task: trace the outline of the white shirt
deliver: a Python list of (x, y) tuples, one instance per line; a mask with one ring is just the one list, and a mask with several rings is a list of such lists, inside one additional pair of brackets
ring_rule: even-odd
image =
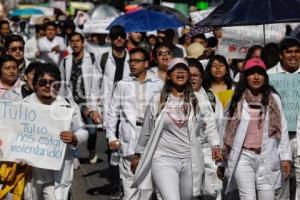
[[(63, 38), (58, 36), (54, 36), (56, 37), (51, 41), (46, 37), (43, 37), (38, 40), (38, 48), (41, 54), (41, 58), (39, 59), (43, 62), (50, 63), (52, 63), (58, 66), (63, 57), (63, 53), (62, 53), (66, 48)], [(52, 52), (52, 48), (58, 45), (59, 46), (61, 53)]]
[[(285, 71), (282, 67), (282, 66), (280, 62), (278, 62), (275, 66), (267, 70), (268, 75), (269, 74), (278, 73), (289, 73), (291, 72)], [(295, 71), (291, 73), (300, 73), (300, 65), (299, 68)]]

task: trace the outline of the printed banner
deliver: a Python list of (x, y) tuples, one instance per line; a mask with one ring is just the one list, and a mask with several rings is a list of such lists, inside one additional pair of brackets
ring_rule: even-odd
[(299, 74), (287, 74), (280, 73), (276, 74), (269, 74), (270, 82), (270, 83), (276, 90), (279, 94), (280, 95), (283, 106), (287, 120), (288, 124), (288, 130), (291, 131), (296, 131), (297, 123), (297, 117), (299, 113), (300, 109), (300, 78)]
[(72, 108), (68, 108), (59, 106), (54, 106), (30, 104), (25, 102), (20, 102), (0, 101), (0, 161), (7, 161), (18, 162), (23, 161), (32, 166), (40, 168), (55, 170), (60, 170), (64, 159), (66, 144), (60, 140), (59, 135), (62, 131), (69, 131), (73, 112)]

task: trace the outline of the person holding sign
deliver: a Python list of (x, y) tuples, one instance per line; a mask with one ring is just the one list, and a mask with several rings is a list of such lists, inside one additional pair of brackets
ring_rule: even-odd
[[(287, 124), (280, 98), (273, 87), (269, 85), (269, 78), (266, 72), (266, 67), (263, 61), (259, 58), (253, 58), (246, 61), (241, 81), (236, 86), (234, 95), (229, 105), (229, 107), (225, 115), (227, 118), (225, 124), (224, 142), (225, 156), (228, 166), (228, 183), (226, 193), (238, 188), (240, 200), (257, 199), (261, 200), (270, 199), (275, 199), (275, 190), (282, 186), (282, 179), (287, 179), (291, 172), (291, 154), (288, 137)], [(224, 168), (218, 167), (218, 175), (222, 180), (224, 177)]]
[(67, 130), (60, 133), (60, 137), (61, 141), (67, 144), (66, 153), (65, 151), (64, 161), (60, 170), (56, 171), (33, 167), (33, 200), (41, 200), (56, 199), (67, 200), (69, 191), (70, 190), (73, 178), (73, 153), (72, 149), (77, 148), (79, 143), (82, 142), (88, 138), (88, 132), (82, 127), (84, 126), (78, 106), (58, 95), (58, 91), (60, 86), (61, 76), (58, 67), (52, 64), (41, 64), (39, 68), (36, 69), (33, 79), (33, 84), (35, 92), (24, 99), (23, 101), (31, 104), (52, 105), (73, 108), (73, 113), (70, 130)]
[(211, 57), (205, 69), (205, 71), (203, 83), (203, 87), (207, 90), (211, 90), (219, 99), (223, 106), (223, 108), (226, 108), (233, 94), (233, 83), (232, 79), (230, 75), (230, 69), (225, 57), (220, 55), (216, 55)]
[[(280, 62), (275, 66), (269, 69), (267, 72), (270, 76), (277, 73), (286, 74), (300, 74), (300, 43), (298, 39), (291, 37), (286, 37), (280, 41), (279, 45), (280, 57)], [(296, 130), (289, 130), (289, 137), (291, 145), (292, 153), (294, 161), (293, 163), (295, 168), (296, 179), (300, 180), (300, 157), (297, 156), (297, 145)], [(277, 190), (276, 195), (277, 199), (282, 200), (289, 199), (290, 195), (290, 181), (289, 178), (281, 188)], [(297, 188), (300, 188), (300, 181), (296, 181)], [(300, 193), (299, 189), (297, 189), (296, 194)], [(300, 112), (298, 109), (297, 112)], [(286, 88), (287, 90), (290, 88)]]

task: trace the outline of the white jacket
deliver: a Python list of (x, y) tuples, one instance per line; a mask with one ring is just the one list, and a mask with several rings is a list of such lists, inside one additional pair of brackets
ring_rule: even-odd
[[(269, 137), (268, 133), (269, 121), (269, 108), (267, 108), (266, 114), (264, 122), (264, 128), (262, 145), (260, 157), (261, 162), (260, 163), (265, 169), (265, 176), (268, 180), (272, 177), (274, 184), (275, 189), (281, 187), (282, 176), (281, 171), (281, 160), (292, 160), (290, 145), (288, 136), (287, 123), (286, 119), (283, 113), (283, 108), (279, 96), (273, 93), (273, 95), (279, 107), (281, 115), (282, 122), (282, 131), (280, 140)], [(235, 169), (240, 156), (246, 133), (248, 127), (249, 119), (249, 110), (248, 103), (245, 101), (243, 104), (241, 121), (238, 127), (237, 131), (228, 159), (228, 166), (227, 170), (228, 182), (226, 193), (236, 189), (237, 187), (234, 178)]]
[[(96, 88), (100, 87), (101, 89), (100, 91), (96, 91), (98, 90), (94, 88), (91, 90), (93, 91), (92, 96), (102, 97), (101, 98), (101, 102), (103, 109), (103, 124), (105, 128), (107, 121), (107, 117), (108, 107), (111, 100), (115, 85), (114, 84), (114, 80), (116, 69), (116, 64), (112, 54), (112, 49), (110, 49), (105, 67), (104, 71), (103, 73), (100, 64), (97, 69), (93, 72), (94, 74), (93, 87), (97, 87)], [(129, 59), (129, 54), (127, 50), (126, 51), (126, 56), (124, 64), (123, 74), (123, 78), (129, 76), (130, 72), (129, 66), (127, 62)]]
[(63, 38), (59, 36), (55, 36), (55, 37), (52, 41), (48, 40), (46, 36), (43, 37), (38, 39), (37, 43), (38, 47), (39, 50), (41, 54), (40, 59), (43, 62), (48, 63), (52, 63), (58, 66), (59, 66), (60, 63), (63, 57), (63, 54), (61, 53), (52, 52), (52, 48), (58, 45), (60, 49), (60, 51), (64, 51), (66, 48)]
[[(92, 93), (92, 89), (100, 91), (100, 89), (99, 85), (93, 84), (93, 80), (94, 81), (101, 78), (98, 74), (93, 74), (97, 67), (98, 68), (99, 68), (98, 64), (99, 64), (96, 58), (95, 59), (94, 63), (93, 63), (90, 52), (84, 51), (84, 56), (82, 62), (82, 66), (81, 66), (84, 85), (85, 93), (85, 97), (87, 101), (87, 106), (93, 110), (96, 110), (96, 97), (92, 96), (93, 92)], [(63, 83), (60, 92), (62, 96), (67, 97), (73, 100), (73, 96), (72, 92), (69, 87), (72, 70), (73, 64), (73, 55), (71, 54), (66, 57), (62, 61), (60, 66), (61, 76)], [(78, 80), (80, 80), (78, 76)]]
[[(202, 142), (203, 134), (205, 135), (210, 146), (219, 145), (220, 141), (217, 131), (214, 114), (209, 107), (209, 103), (206, 97), (199, 93), (197, 97), (200, 108), (200, 113), (195, 114), (191, 111), (188, 121), (188, 132), (190, 137), (191, 151), (193, 186), (193, 196), (200, 196), (204, 171), (204, 157), (201, 146)], [(144, 124), (136, 149), (136, 153), (141, 153), (141, 158), (135, 173), (133, 187), (137, 187), (141, 192), (145, 190), (149, 191), (152, 187), (151, 181), (149, 181), (149, 173), (151, 176), (151, 168), (152, 158), (156, 149), (163, 128), (162, 117), (165, 110), (164, 108), (157, 117), (157, 113), (160, 99), (160, 94), (153, 97), (146, 111)], [(143, 200), (143, 196), (139, 199)]]
[[(134, 80), (135, 78), (134, 76), (130, 75), (117, 83), (108, 111), (107, 118), (106, 132), (106, 136), (110, 142), (117, 139), (115, 134), (117, 131), (116, 129), (118, 121), (120, 118), (119, 133), (119, 137), (121, 144), (122, 156), (127, 156), (135, 154), (135, 149), (140, 133), (136, 131), (136, 126), (137, 118), (136, 114), (139, 106), (137, 101), (136, 92), (137, 88)], [(143, 102), (146, 106), (154, 94), (160, 93), (163, 86), (163, 82), (159, 79), (155, 77), (152, 73), (148, 72), (143, 86), (146, 102)]]

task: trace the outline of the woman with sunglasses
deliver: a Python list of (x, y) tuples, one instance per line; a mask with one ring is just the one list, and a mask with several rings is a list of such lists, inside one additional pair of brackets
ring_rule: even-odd
[(225, 57), (220, 55), (215, 55), (210, 58), (210, 59), (205, 70), (204, 76), (203, 85), (204, 88), (212, 91), (219, 99), (223, 106), (223, 108), (226, 108), (232, 96), (233, 92), (232, 87), (233, 89), (233, 82), (230, 75), (230, 71), (229, 66)]
[(154, 63), (154, 67), (153, 67), (150, 69), (157, 77), (163, 81), (167, 80), (166, 79), (167, 73), (168, 63), (173, 57), (171, 49), (167, 44), (163, 43), (159, 43), (153, 50)]
[[(225, 153), (228, 164), (228, 183), (226, 192), (229, 192), (237, 188), (241, 200), (257, 199), (261, 200), (270, 199), (275, 199), (275, 190), (281, 186), (283, 179), (285, 179), (291, 174), (291, 155), (287, 127), (287, 122), (283, 112), (283, 108), (279, 97), (273, 87), (269, 85), (269, 80), (264, 62), (259, 58), (253, 58), (246, 61), (241, 79), (235, 89), (234, 95), (231, 101), (227, 113), (224, 115), (227, 117), (225, 129), (224, 140)], [(222, 167), (218, 169), (219, 178), (223, 178)]]
[[(189, 80), (189, 72), (187, 62), (181, 58), (175, 58), (169, 61), (167, 72), (167, 79), (161, 93), (154, 96), (147, 109), (143, 127), (136, 149), (134, 158), (131, 163), (132, 172), (136, 172), (134, 186), (139, 187), (141, 193), (146, 183), (148, 174), (150, 174), (155, 185), (164, 200), (190, 200), (194, 197), (199, 196), (201, 192), (202, 178), (204, 170), (204, 164), (203, 155), (201, 147), (202, 138), (205, 136), (213, 150), (213, 159), (218, 161), (222, 158), (219, 149), (219, 139), (213, 114), (209, 109), (204, 97), (196, 98), (193, 92), (192, 86)], [(139, 199), (147, 199), (144, 195)], [(149, 189), (150, 184), (145, 188)], [(139, 164), (137, 170), (136, 169), (138, 162)]]

